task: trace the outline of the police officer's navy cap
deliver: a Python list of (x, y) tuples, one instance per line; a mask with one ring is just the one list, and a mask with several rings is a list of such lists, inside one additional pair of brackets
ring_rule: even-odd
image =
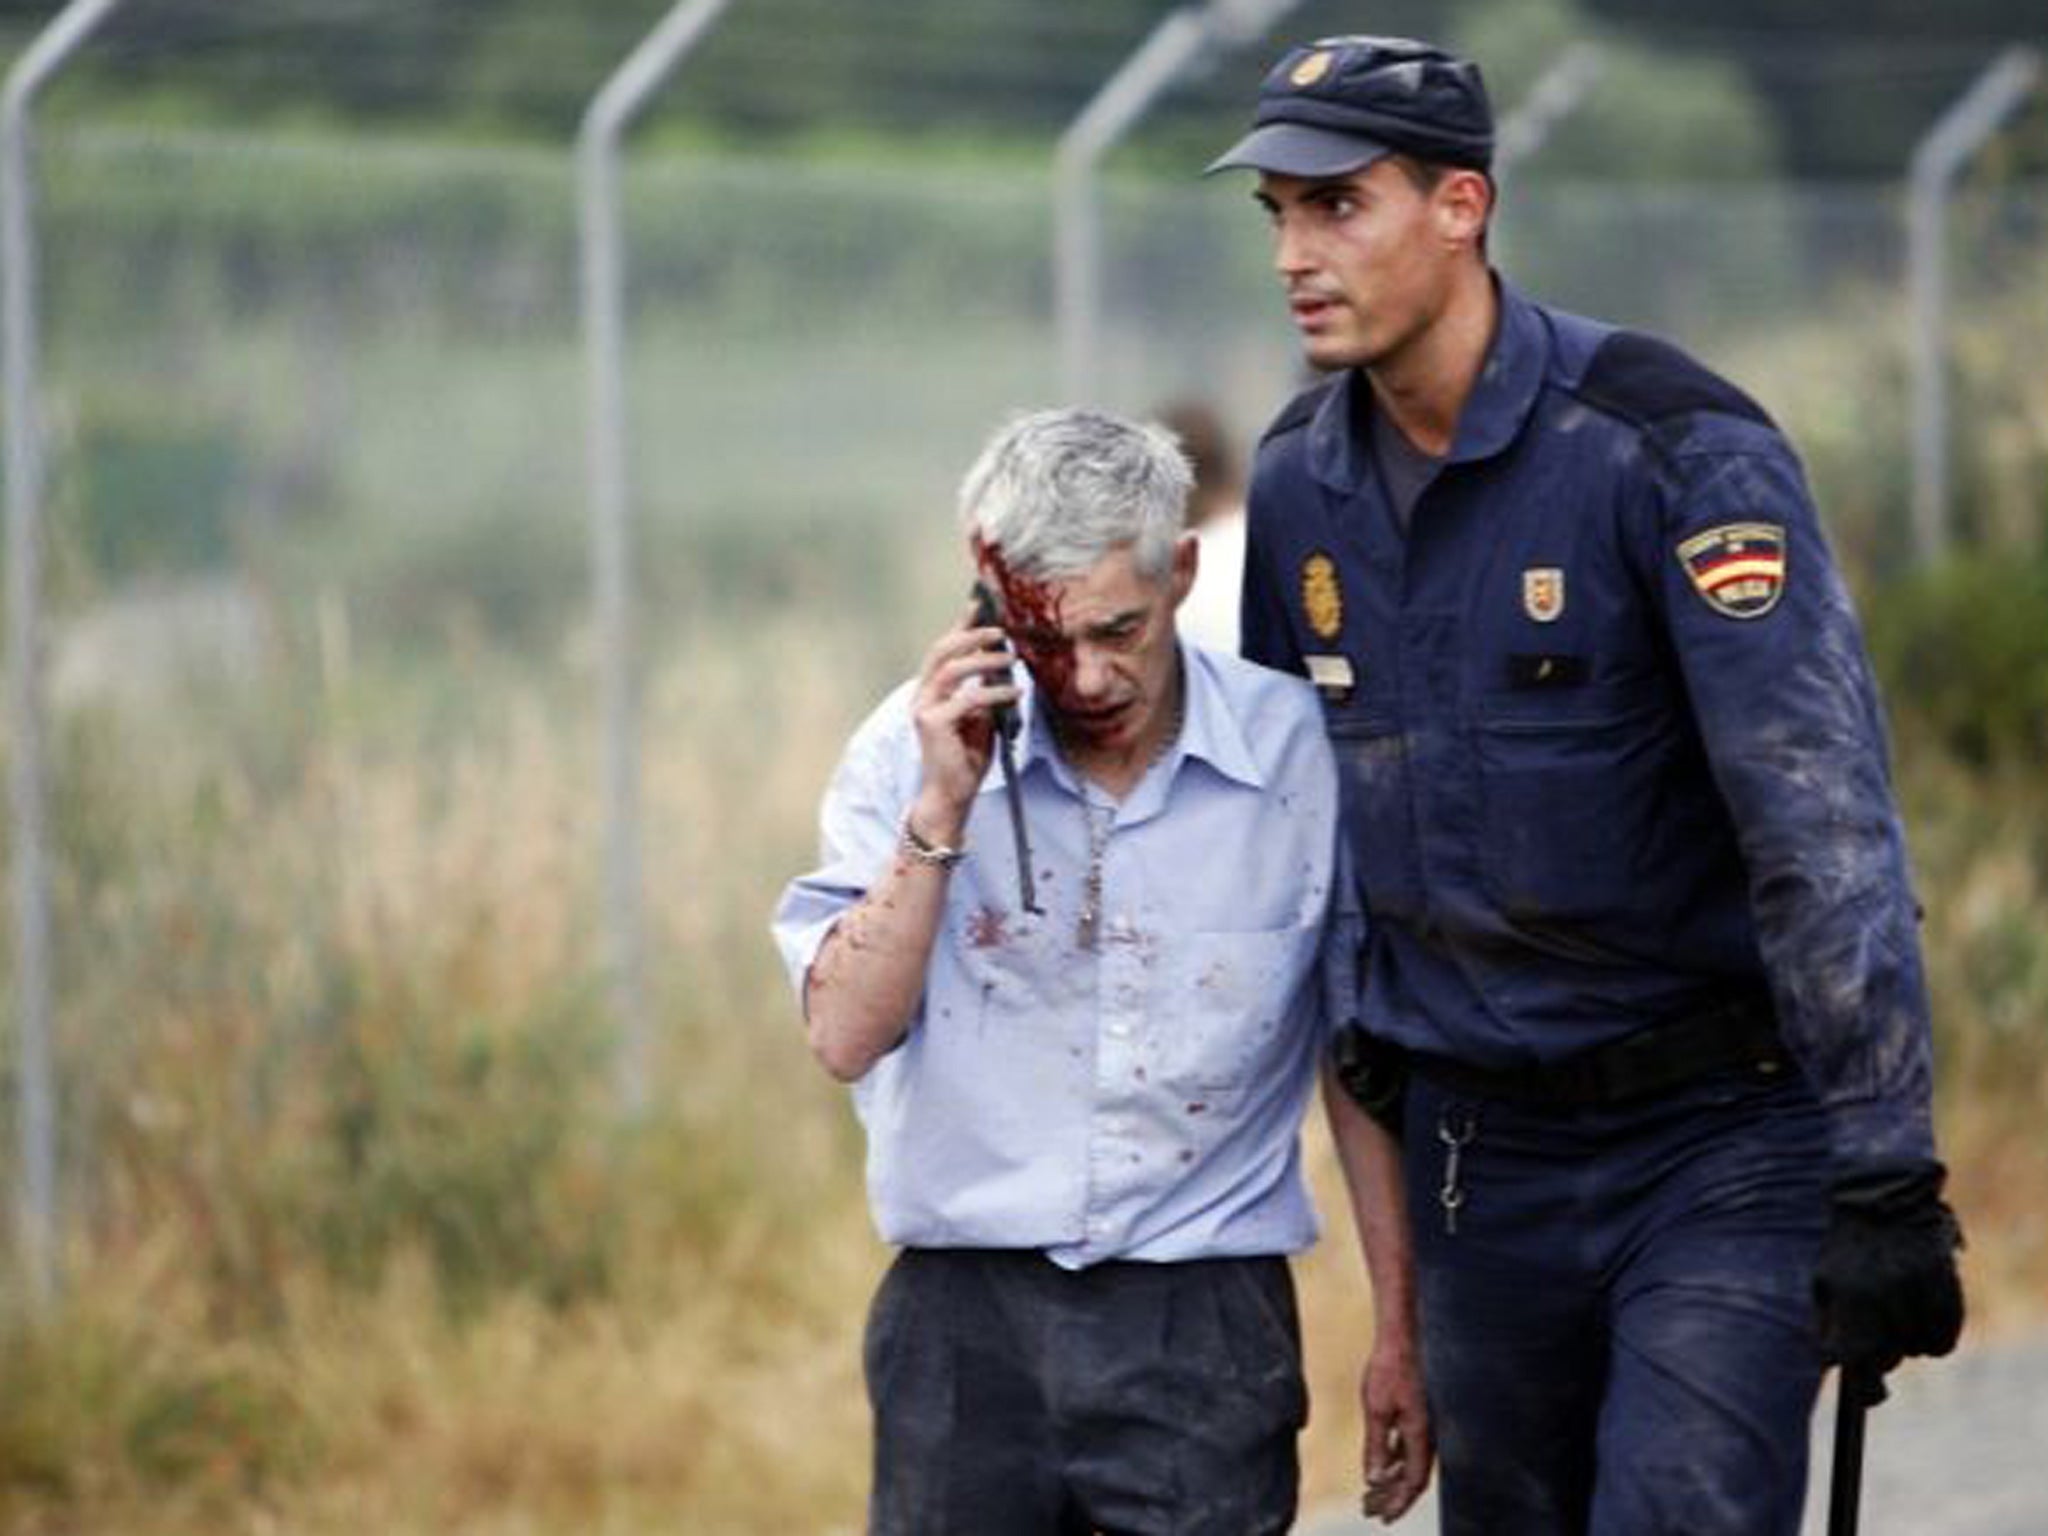
[(1342, 35), (1289, 50), (1270, 71), (1261, 86), (1252, 131), (1206, 168), (1205, 174), (1237, 167), (1303, 177), (1339, 176), (1364, 168), (1388, 153), (1401, 152), (1422, 160), (1488, 170), (1495, 146), (1492, 113), (1478, 65), (1425, 43), (1399, 38)]

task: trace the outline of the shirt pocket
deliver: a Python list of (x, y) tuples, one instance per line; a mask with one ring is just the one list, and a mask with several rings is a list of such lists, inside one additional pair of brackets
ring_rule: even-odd
[(1319, 927), (1291, 925), (1277, 929), (1189, 931), (1172, 942), (1163, 992), (1148, 1017), (1148, 1054), (1161, 1087), (1188, 1097), (1190, 1110), (1226, 1107), (1267, 1074), (1280, 1068), (1294, 1044), (1297, 998), (1312, 963)]
[(1627, 913), (1639, 895), (1642, 852), (1657, 844), (1654, 832), (1671, 751), (1670, 718), (1655, 686), (1635, 683), (1621, 686), (1585, 686), (1488, 700), (1474, 728), (1483, 810), (1481, 865), (1487, 895), (1513, 922), (1584, 921)]

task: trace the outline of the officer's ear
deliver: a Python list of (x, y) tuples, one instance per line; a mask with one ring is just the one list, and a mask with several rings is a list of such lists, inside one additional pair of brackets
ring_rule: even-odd
[(1494, 190), (1490, 178), (1481, 170), (1459, 167), (1446, 170), (1434, 189), (1431, 200), (1439, 233), (1448, 246), (1476, 246), (1482, 242), (1493, 204)]

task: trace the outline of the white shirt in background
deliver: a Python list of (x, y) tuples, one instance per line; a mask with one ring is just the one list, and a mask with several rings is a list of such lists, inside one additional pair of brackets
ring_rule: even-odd
[(1245, 547), (1245, 515), (1241, 506), (1211, 517), (1195, 529), (1200, 549), (1196, 582), (1177, 614), (1177, 628), (1183, 640), (1234, 655), (1240, 650), (1239, 609)]

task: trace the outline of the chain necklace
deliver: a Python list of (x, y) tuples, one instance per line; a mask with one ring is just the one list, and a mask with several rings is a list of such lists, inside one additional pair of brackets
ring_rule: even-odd
[(1116, 808), (1114, 804), (1103, 807), (1104, 814), (1098, 823), (1095, 804), (1088, 798), (1085, 783), (1082, 787), (1081, 804), (1088, 852), (1081, 906), (1076, 929), (1076, 945), (1083, 951), (1095, 951), (1099, 944), (1105, 857), (1109, 835), (1114, 821)]
[[(1083, 951), (1093, 952), (1099, 947), (1101, 932), (1105, 855), (1119, 806), (1114, 801), (1099, 808), (1103, 814), (1098, 818), (1098, 808), (1089, 796), (1086, 775), (1080, 775), (1080, 803), (1087, 843), (1087, 861), (1084, 877), (1081, 906), (1076, 927), (1076, 945)], [(1140, 775), (1139, 781), (1165, 758), (1179, 738), (1185, 716), (1186, 682), (1182, 676), (1172, 719)]]

